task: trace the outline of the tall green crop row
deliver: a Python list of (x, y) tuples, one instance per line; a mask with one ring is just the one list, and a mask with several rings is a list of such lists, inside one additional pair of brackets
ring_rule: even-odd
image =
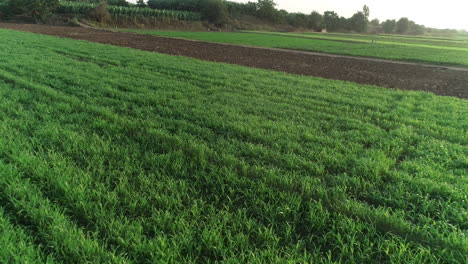
[(61, 2), (59, 7), (57, 10), (58, 13), (66, 14), (83, 15), (87, 14), (93, 9), (97, 7), (97, 4), (95, 3), (74, 2)]
[[(137, 18), (153, 18), (166, 20), (185, 21), (197, 21), (201, 20), (200, 14), (192, 12), (180, 11), (164, 10), (160, 10), (148, 8), (129, 7), (115, 6), (109, 6), (108, 9), (109, 14), (115, 19), (128, 18), (136, 19)], [(61, 2), (57, 12), (64, 14), (72, 14), (80, 16), (89, 14), (91, 10), (97, 7), (97, 4), (93, 3), (73, 2)]]

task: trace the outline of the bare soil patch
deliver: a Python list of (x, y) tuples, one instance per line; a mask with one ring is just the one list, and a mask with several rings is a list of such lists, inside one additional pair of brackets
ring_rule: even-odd
[(95, 42), (133, 48), (142, 50), (189, 57), (210, 61), (227, 63), (304, 75), (314, 76), (332, 79), (406, 90), (418, 90), (431, 92), (439, 95), (452, 96), (468, 100), (468, 71), (449, 67), (420, 65), (416, 64), (388, 62), (381, 60), (370, 60), (359, 58), (302, 52), (294, 52), (285, 50), (261, 48), (187, 40), (130, 33), (116, 32), (77, 27), (60, 27), (41, 25), (0, 23), (0, 28), (4, 28)]

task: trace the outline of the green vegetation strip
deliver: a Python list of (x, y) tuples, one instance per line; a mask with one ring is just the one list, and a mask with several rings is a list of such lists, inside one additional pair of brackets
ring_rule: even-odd
[(363, 41), (356, 39), (339, 39), (339, 37), (326, 37), (331, 40), (318, 39), (309, 36), (310, 34), (297, 37), (293, 34), (288, 36), (249, 33), (227, 32), (191, 32), (171, 31), (131, 30), (124, 29), (123, 31), (169, 37), (175, 37), (205, 41), (266, 47), (321, 52), (346, 55), (370, 57), (386, 59), (437, 64), (468, 66), (468, 47), (458, 47), (434, 45), (428, 43), (424, 44), (406, 43), (377, 42), (376, 44), (366, 43), (351, 43), (348, 41)]
[[(198, 13), (182, 11), (164, 10), (160, 10), (148, 8), (130, 7), (115, 6), (111, 5), (107, 7), (107, 9), (110, 15), (115, 19), (153, 19), (159, 21), (163, 21), (167, 22), (172, 21), (197, 21), (201, 20), (201, 15)], [(75, 2), (61, 1), (59, 6), (56, 11), (58, 14), (72, 14), (76, 16), (89, 16), (90, 14), (98, 5), (97, 3)]]
[(28, 33), (0, 30), (0, 228), (1, 239), (0, 262), (187, 263), (327, 263), (347, 261), (357, 263), (465, 263), (468, 250), (468, 206), (466, 194), (468, 187), (468, 101), (418, 92), (407, 92), (235, 66)]
[(247, 33), (262, 34), (267, 34), (279, 36), (286, 36), (319, 39), (355, 42), (369, 44), (383, 44), (400, 45), (414, 47), (428, 47), (440, 49), (444, 49), (464, 51), (468, 52), (468, 43), (466, 42), (455, 40), (448, 40), (426, 39), (413, 37), (413, 38), (402, 36), (393, 36), (393, 37), (382, 35), (364, 35), (356, 34), (334, 33), (293, 33), (273, 32), (251, 31), (242, 31)]

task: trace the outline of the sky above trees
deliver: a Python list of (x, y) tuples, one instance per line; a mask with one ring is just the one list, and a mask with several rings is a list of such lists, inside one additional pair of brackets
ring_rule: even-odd
[[(296, 12), (309, 13), (315, 10), (322, 13), (328, 10), (335, 11), (341, 16), (350, 17), (359, 10), (359, 12), (366, 3), (370, 8), (370, 19), (378, 18), (381, 21), (388, 19), (398, 19), (402, 17), (407, 17), (417, 23), (428, 27), (439, 28), (463, 29), (468, 30), (468, 19), (467, 15), (468, 9), (468, 0), (446, 0), (442, 1), (438, 0), (275, 0), (278, 9), (284, 9), (290, 12)], [(249, 0), (231, 0), (237, 2), (248, 2)], [(256, 0), (249, 1), (255, 2)]]

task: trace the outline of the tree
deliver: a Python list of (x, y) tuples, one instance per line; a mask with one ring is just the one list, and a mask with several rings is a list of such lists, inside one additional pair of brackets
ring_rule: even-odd
[(308, 19), (306, 15), (302, 13), (289, 13), (288, 16), (288, 23), (293, 26), (297, 28), (297, 27), (301, 27), (304, 28), (308, 26)]
[(59, 5), (59, 0), (10, 0), (8, 3), (8, 9), (11, 14), (15, 14), (28, 15), (32, 16), (34, 18), (43, 20), (47, 18)]
[(373, 34), (378, 34), (383, 33), (382, 25), (381, 25), (379, 20), (378, 19), (374, 19), (368, 23), (368, 25), (367, 32)]
[(149, 8), (156, 9), (158, 8), (158, 1), (156, 0), (148, 0), (147, 3), (147, 5)]
[(216, 24), (217, 26), (221, 26), (227, 22), (228, 15), (227, 8), (222, 0), (202, 0), (201, 5), (202, 6), (201, 13), (204, 19), (206, 19), (210, 22)]
[(8, 2), (4, 1), (5, 0), (0, 0), (0, 20), (9, 16), (10, 14), (10, 10), (8, 8)]
[(380, 24), (380, 23), (379, 19), (375, 18), (377, 19), (374, 19), (369, 23), (373, 26), (379, 26)]
[(323, 23), (327, 31), (334, 31), (338, 29), (339, 27), (340, 19), (337, 13), (336, 13), (332, 11), (326, 11), (324, 14), (323, 19)]
[(370, 10), (368, 6), (366, 5), (364, 5), (362, 13), (363, 13), (367, 20), (369, 19), (370, 14)]
[(363, 12), (358, 12), (352, 16), (349, 20), (349, 26), (351, 30), (358, 32), (363, 32), (367, 29), (367, 25), (368, 21), (367, 18)]
[(286, 10), (282, 9), (278, 11), (277, 11), (276, 15), (275, 20), (276, 23), (285, 24), (289, 23), (289, 14)]
[(276, 3), (272, 0), (258, 0), (257, 5), (257, 14), (259, 18), (265, 19), (274, 22), (275, 20), (277, 11), (275, 7)]
[(310, 14), (309, 19), (308, 27), (316, 31), (321, 29), (320, 24), (321, 26), (322, 19), (322, 15), (319, 13), (315, 11), (314, 11)]
[(239, 18), (244, 15), (252, 16), (256, 16), (257, 4), (256, 2), (239, 3), (237, 2), (230, 1), (226, 1), (224, 2), (228, 10), (228, 12), (232, 17), (236, 17)]
[(118, 6), (129, 7), (129, 3), (125, 0), (107, 0), (107, 3), (110, 5)]
[(415, 35), (420, 35), (424, 34), (425, 28), (424, 26), (416, 24), (414, 21), (409, 21), (409, 25), (408, 34)]
[(409, 26), (409, 19), (407, 18), (401, 18), (396, 24), (396, 32), (400, 34), (404, 34), (408, 32)]
[(143, 8), (147, 7), (146, 2), (145, 4), (144, 0), (138, 0), (136, 4), (138, 6), (136, 7)]
[(389, 34), (390, 34), (394, 33), (396, 25), (396, 21), (394, 20), (387, 20), (384, 22), (382, 22), (382, 26), (384, 33)]
[(337, 30), (351, 31), (349, 30), (351, 30), (350, 25), (350, 19), (344, 18), (346, 17), (341, 16), (339, 19), (339, 24), (338, 22)]

